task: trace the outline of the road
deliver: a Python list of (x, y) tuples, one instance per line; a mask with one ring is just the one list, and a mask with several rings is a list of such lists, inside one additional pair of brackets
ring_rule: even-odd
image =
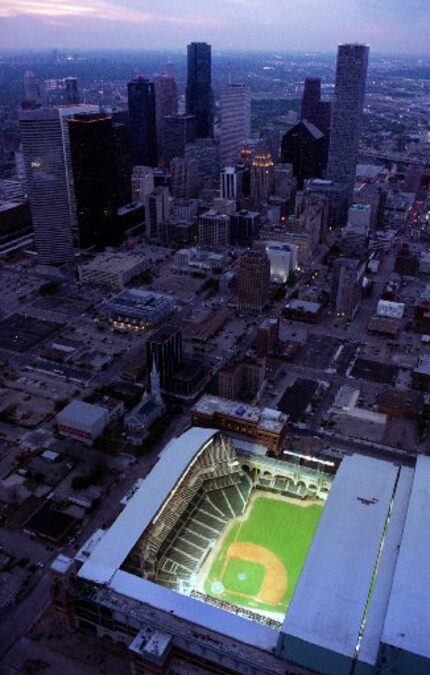
[[(45, 571), (37, 581), (33, 588), (23, 601), (7, 612), (0, 624), (0, 665), (7, 653), (19, 639), (32, 625), (37, 619), (42, 612), (50, 604), (50, 590), (52, 579), (50, 572)], [(38, 571), (36, 575), (42, 574)]]

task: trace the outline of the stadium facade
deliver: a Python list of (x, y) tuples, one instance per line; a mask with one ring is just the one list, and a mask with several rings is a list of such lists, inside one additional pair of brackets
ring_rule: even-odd
[[(430, 647), (426, 636), (430, 622), (430, 538), (424, 526), (429, 503), (430, 458), (420, 457), (414, 470), (384, 461), (356, 455), (344, 458), (335, 476), (327, 472), (323, 463), (272, 460), (214, 429), (192, 428), (166, 446), (156, 466), (125, 503), (124, 508), (109, 529), (98, 531), (72, 560), (61, 555), (51, 566), (56, 573), (52, 599), (59, 615), (69, 626), (122, 646), (129, 659), (132, 673), (348, 674), (363, 675), (392, 673), (418, 675), (430, 669)], [(218, 542), (233, 521), (245, 530), (247, 511), (263, 495), (301, 513), (318, 504), (322, 513), (303, 558), (292, 599), (284, 615), (260, 610), (262, 590), (245, 605), (241, 602), (224, 601), (222, 588), (211, 597), (198, 585), (202, 572), (218, 551)], [(263, 578), (271, 569), (263, 564), (254, 569)], [(273, 537), (273, 522), (266, 522), (267, 534)]]

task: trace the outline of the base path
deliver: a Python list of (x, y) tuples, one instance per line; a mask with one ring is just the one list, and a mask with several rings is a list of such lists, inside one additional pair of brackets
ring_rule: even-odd
[(252, 543), (235, 541), (231, 543), (226, 554), (227, 561), (232, 558), (236, 558), (260, 564), (265, 567), (265, 575), (259, 592), (255, 599), (267, 604), (271, 604), (275, 605), (280, 603), (287, 589), (287, 574), (284, 566), (280, 559), (267, 548)]

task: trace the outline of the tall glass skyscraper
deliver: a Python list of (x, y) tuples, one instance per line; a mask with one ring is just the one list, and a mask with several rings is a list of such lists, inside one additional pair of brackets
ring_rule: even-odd
[(61, 120), (58, 109), (38, 109), (30, 111), (23, 111), (20, 115), (20, 127), (28, 193), (31, 207), (36, 247), (41, 265), (59, 265), (73, 260), (73, 248), (72, 225)]
[(186, 112), (195, 116), (197, 137), (202, 138), (212, 136), (213, 130), (213, 95), (211, 83), (211, 46), (205, 43), (191, 43), (187, 48), (187, 76), (186, 99)]
[(114, 134), (112, 116), (100, 113), (98, 114), (78, 114), (68, 121), (70, 144), (70, 149), (73, 172), (79, 236), (79, 244), (83, 249), (93, 245), (100, 247), (112, 244), (117, 244), (120, 238), (115, 226), (115, 220), (116, 210), (119, 205), (116, 192), (116, 171)]
[(241, 149), (245, 141), (248, 140), (251, 134), (251, 95), (249, 87), (244, 84), (226, 84), (221, 91), (221, 162), (223, 166), (237, 162), (239, 158)]
[(132, 165), (157, 166), (158, 161), (157, 154), (156, 119), (156, 110), (154, 84), (147, 79), (139, 77), (128, 83), (129, 132), (130, 140)]
[(352, 202), (362, 120), (369, 51), (369, 46), (357, 44), (343, 44), (338, 47), (337, 65), (334, 97), (332, 108), (331, 132), (327, 175), (328, 179), (342, 186), (345, 192), (345, 198), (348, 202)]

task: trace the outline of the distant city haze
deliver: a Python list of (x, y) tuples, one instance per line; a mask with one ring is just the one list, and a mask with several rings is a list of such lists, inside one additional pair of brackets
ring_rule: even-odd
[(430, 0), (289, 0), (190, 0), (77, 0), (0, 0), (0, 45), (2, 49), (87, 48), (103, 48), (170, 49), (183, 48), (187, 42), (195, 40), (211, 42), (215, 49), (307, 51), (333, 51), (338, 42), (356, 42), (369, 43), (373, 52), (429, 54), (428, 28), (430, 23)]

